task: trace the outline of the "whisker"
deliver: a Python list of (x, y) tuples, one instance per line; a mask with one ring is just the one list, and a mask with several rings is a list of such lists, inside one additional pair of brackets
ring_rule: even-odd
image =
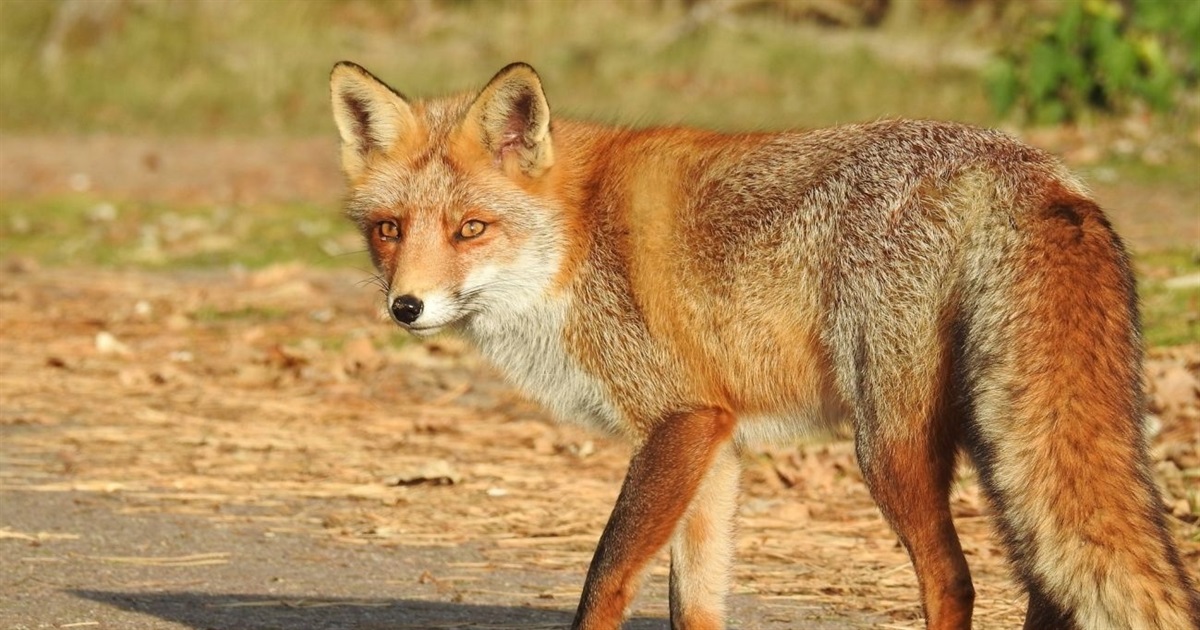
[(389, 287), (383, 282), (379, 280), (372, 279), (368, 279), (356, 283), (357, 287), (375, 286), (381, 290), (386, 291)]
[(386, 293), (389, 288), (389, 284), (385, 278), (379, 273), (360, 268), (359, 270), (368, 276), (357, 282), (355, 286), (362, 287), (373, 285), (379, 288), (381, 292)]

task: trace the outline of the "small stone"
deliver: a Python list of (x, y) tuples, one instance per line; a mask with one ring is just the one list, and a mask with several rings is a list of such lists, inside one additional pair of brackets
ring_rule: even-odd
[(102, 354), (113, 354), (122, 356), (126, 356), (132, 354), (130, 348), (118, 339), (111, 333), (107, 331), (100, 331), (95, 338), (95, 346), (98, 352)]

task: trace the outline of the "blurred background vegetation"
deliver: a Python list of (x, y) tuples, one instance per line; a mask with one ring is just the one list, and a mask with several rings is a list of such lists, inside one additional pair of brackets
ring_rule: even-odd
[(0, 128), (38, 131), (239, 134), (316, 134), (330, 131), (324, 81), (332, 62), (345, 58), (358, 61), (406, 92), (432, 94), (475, 87), (509, 60), (530, 61), (545, 77), (554, 106), (577, 115), (647, 123), (678, 122), (732, 128), (814, 126), (886, 116), (950, 118), (986, 124), (1006, 121), (1054, 123), (1151, 107), (1162, 116), (1197, 116), (1195, 91), (1200, 60), (1200, 3), (1187, 0), (417, 0), (4, 0), (0, 5), (0, 80), (4, 86)]
[[(352, 59), (412, 97), (477, 88), (508, 61), (526, 60), (542, 73), (555, 114), (636, 125), (687, 124), (733, 130), (799, 128), (895, 116), (950, 119), (1007, 129), (1066, 157), (1069, 164), (1102, 188), (1102, 202), (1133, 207), (1118, 223), (1139, 215), (1141, 198), (1167, 198), (1156, 206), (1177, 212), (1165, 244), (1141, 245), (1149, 326), (1157, 342), (1197, 341), (1197, 293), (1164, 289), (1158, 282), (1200, 273), (1200, 243), (1190, 242), (1178, 216), (1200, 218), (1200, 1), (1189, 0), (327, 0), (0, 0), (0, 147), (14, 158), (23, 138), (58, 137), (67, 151), (76, 138), (101, 136), (152, 138), (325, 138), (333, 160), (334, 129), (328, 111), (327, 75), (334, 61)], [(346, 265), (351, 246), (331, 244), (330, 235), (347, 232), (326, 198), (238, 207), (200, 200), (194, 207), (149, 200), (104, 198), (67, 182), (60, 194), (16, 197), (0, 193), (0, 236), (7, 250), (49, 262), (137, 266), (266, 265), (288, 259), (323, 265)], [(145, 162), (152, 171), (160, 159), (157, 152)]]
[(1200, 64), (1200, 3), (1177, 0), (1064, 0), (1056, 13), (1034, 21), (1005, 44), (1000, 58), (992, 64), (987, 79), (993, 104), (1001, 115), (1018, 107), (1034, 123), (1049, 124), (1089, 117), (1095, 112), (1111, 114), (1130, 111), (1137, 104), (1165, 114), (1180, 104), (1180, 95), (1196, 86)]

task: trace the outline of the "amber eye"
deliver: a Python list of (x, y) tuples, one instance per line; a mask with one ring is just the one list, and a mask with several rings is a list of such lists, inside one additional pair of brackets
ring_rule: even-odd
[(478, 220), (471, 220), (464, 223), (460, 229), (458, 235), (462, 239), (469, 239), (474, 238), (482, 234), (485, 230), (487, 224)]
[(376, 226), (377, 233), (380, 239), (384, 241), (395, 241), (399, 240), (400, 232), (398, 224), (393, 221), (380, 221)]

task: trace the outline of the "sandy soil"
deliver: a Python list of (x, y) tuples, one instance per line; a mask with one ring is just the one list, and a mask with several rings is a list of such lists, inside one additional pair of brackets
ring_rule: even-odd
[[(284, 266), (253, 273), (164, 274), (11, 269), (4, 274), (0, 313), (6, 331), (0, 346), (0, 431), (0, 555), (14, 568), (2, 590), (24, 594), (5, 612), (14, 626), (106, 619), (117, 609), (162, 619), (135, 627), (210, 627), (188, 603), (218, 606), (261, 596), (279, 624), (308, 600), (350, 606), (369, 593), (393, 613), (384, 627), (406, 627), (411, 601), (441, 602), (452, 627), (485, 627), (498, 613), (482, 606), (569, 610), (621, 479), (628, 452), (625, 447), (552, 422), (506, 387), (471, 354), (450, 340), (405, 344), (374, 314), (374, 298), (355, 275)], [(744, 628), (809, 619), (869, 628), (883, 621), (902, 628), (919, 626), (915, 582), (907, 560), (862, 486), (849, 442), (765, 452), (748, 461), (735, 575)], [(1022, 605), (988, 529), (976, 487), (967, 479), (956, 494), (954, 508), (979, 590), (978, 627), (1002, 628), (1018, 622)], [(1200, 418), (1194, 403), (1162, 410), (1163, 433), (1155, 455), (1193, 567), (1200, 565), (1196, 520), (1184, 498), (1197, 470)], [(258, 544), (298, 540), (270, 569), (301, 588), (263, 591)], [(1197, 352), (1177, 351), (1151, 361), (1153, 373), (1194, 377), (1200, 367)], [(636, 612), (661, 618), (666, 563), (659, 560)], [(42, 604), (48, 578), (61, 599), (99, 603), (66, 616)], [(370, 570), (353, 559), (328, 563), (355, 548), (369, 548)], [(197, 576), (177, 569), (194, 564), (217, 567)], [(364, 575), (379, 582), (358, 594)]]

